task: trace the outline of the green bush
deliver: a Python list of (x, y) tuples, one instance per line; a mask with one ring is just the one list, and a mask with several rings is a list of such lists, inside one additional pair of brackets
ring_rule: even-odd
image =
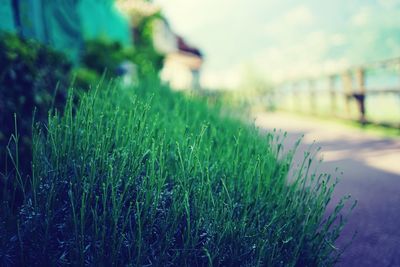
[[(50, 110), (62, 110), (65, 104), (67, 92), (67, 87), (73, 83), (77, 98), (74, 102), (95, 83), (96, 85), (106, 71), (105, 79), (114, 78), (118, 67), (125, 59), (140, 65), (140, 75), (156, 77), (157, 71), (153, 69), (152, 58), (149, 51), (155, 53), (153, 48), (135, 49), (131, 47), (124, 47), (117, 43), (112, 43), (100, 40), (88, 41), (82, 54), (81, 65), (75, 69), (65, 55), (35, 41), (21, 39), (16, 34), (0, 33), (0, 40), (0, 145), (0, 186), (8, 188), (14, 193), (15, 182), (9, 178), (10, 174), (18, 169), (21, 179), (25, 181), (27, 175), (31, 175), (32, 118), (39, 122), (46, 122)], [(0, 199), (3, 199), (2, 195), (6, 193), (0, 193)], [(14, 144), (18, 141), (18, 147)]]
[(14, 219), (0, 226), (1, 236), (0, 264), (9, 263), (28, 266), (60, 265), (84, 266), (319, 266), (332, 266), (341, 252), (333, 246), (346, 219), (340, 215), (344, 203), (340, 203), (332, 214), (324, 215), (334, 187), (328, 174), (316, 175), (310, 171), (312, 156), (306, 153), (301, 170), (289, 178), (292, 154), (282, 157), (279, 137), (269, 134), (261, 137), (257, 129), (245, 127), (236, 120), (221, 117), (218, 109), (208, 107), (203, 101), (171, 92), (154, 82), (147, 85), (143, 84), (134, 91), (111, 86), (101, 86), (84, 97), (74, 112), (72, 101), (68, 103), (64, 115), (56, 114), (49, 119), (47, 128), (34, 130), (33, 175), (30, 190), (22, 190), (25, 194), (24, 202)]
[(110, 76), (114, 76), (117, 69), (120, 64), (125, 60), (129, 60), (134, 52), (133, 48), (126, 48), (117, 42), (111, 42), (104, 40), (91, 40), (86, 42), (84, 51), (82, 57), (82, 65), (87, 68), (96, 72), (100, 76), (106, 71)]
[[(19, 169), (24, 174), (30, 174), (31, 156), (31, 144), (32, 120), (34, 109), (36, 121), (47, 121), (48, 113), (51, 108), (62, 108), (65, 104), (67, 88), (69, 85), (69, 73), (72, 66), (65, 56), (49, 48), (31, 40), (24, 40), (13, 34), (1, 33), (0, 38), (0, 129), (0, 180), (7, 183), (8, 172), (14, 167), (9, 156), (7, 147), (11, 135), (17, 132), (19, 140)], [(10, 145), (11, 155), (15, 156), (15, 146)]]
[(80, 91), (85, 92), (95, 85), (97, 85), (101, 78), (101, 76), (94, 70), (88, 68), (82, 67), (77, 67), (72, 71), (73, 81), (74, 88), (79, 88), (78, 92)]
[(99, 39), (89, 40), (86, 42), (84, 51), (82, 57), (82, 66), (96, 72), (100, 76), (106, 72), (107, 76), (111, 77), (115, 76), (118, 68), (122, 62), (129, 61), (135, 64), (138, 68), (139, 81), (151, 76), (154, 80), (163, 66), (164, 56), (158, 53), (155, 49), (153, 43), (153, 21), (162, 17), (158, 13), (153, 15), (140, 18), (134, 28), (134, 46), (124, 46), (117, 42), (112, 42), (105, 39)]
[(143, 43), (137, 43), (135, 47), (131, 46), (125, 47), (118, 43), (105, 40), (98, 39), (96, 40), (91, 40), (86, 42), (84, 51), (82, 57), (82, 66), (95, 72), (100, 76), (106, 73), (106, 77), (114, 77), (117, 73), (117, 71), (121, 63), (128, 61), (138, 66), (138, 74), (140, 79), (147, 77), (151, 75), (154, 77), (158, 75), (158, 73), (162, 67), (163, 57), (155, 51), (150, 41)]
[(147, 16), (140, 19), (134, 29), (134, 37), (136, 53), (133, 61), (140, 66), (139, 70), (139, 74), (143, 77), (147, 77), (151, 74), (156, 74), (160, 71), (163, 66), (164, 56), (160, 54), (155, 50), (153, 42), (153, 29), (154, 21), (158, 19), (162, 19), (162, 15), (160, 13), (156, 13), (151, 16)]

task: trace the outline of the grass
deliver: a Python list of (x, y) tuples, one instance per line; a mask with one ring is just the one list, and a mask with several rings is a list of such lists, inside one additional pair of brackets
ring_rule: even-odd
[[(293, 116), (297, 116), (306, 118), (316, 122), (316, 123), (325, 122), (333, 123), (335, 124), (344, 126), (354, 130), (355, 129), (369, 134), (373, 136), (377, 136), (385, 138), (395, 138), (395, 139), (400, 137), (400, 128), (395, 128), (388, 126), (383, 126), (372, 124), (367, 124), (363, 125), (358, 121), (354, 120), (344, 119), (334, 117), (326, 115), (312, 115), (308, 113), (304, 113), (300, 112), (293, 113), (292, 111), (282, 109), (278, 109), (277, 112), (287, 113)], [(265, 111), (265, 109), (259, 109), (254, 112), (261, 111)]]
[(282, 155), (282, 137), (271, 134), (261, 136), (256, 128), (245, 127), (237, 120), (222, 116), (217, 106), (209, 106), (202, 100), (172, 92), (154, 82), (147, 81), (136, 88), (123, 89), (111, 84), (99, 86), (83, 97), (77, 109), (69, 100), (64, 113), (51, 115), (46, 126), (35, 126), (33, 136), (33, 174), (27, 183), (14, 183), (22, 196), (22, 204), (16, 209), (9, 197), (3, 200), (0, 215), (0, 265), (41, 266), (55, 265), (90, 266), (332, 266), (338, 259), (342, 250), (334, 246), (347, 217), (342, 215), (346, 200), (339, 202), (333, 213), (325, 214), (335, 183), (329, 174), (311, 173), (312, 153), (306, 153), (300, 169), (288, 178), (293, 154)]
[(319, 92), (314, 108), (310, 101), (309, 93), (308, 95), (306, 91), (298, 94), (295, 99), (292, 95), (283, 94), (279, 96), (279, 100), (278, 109), (286, 111), (315, 116), (322, 118), (328, 119), (347, 125), (361, 129), (365, 131), (377, 134), (383, 136), (395, 137), (400, 135), (400, 119), (399, 98), (397, 94), (379, 95), (367, 95), (365, 103), (367, 120), (371, 122), (367, 125), (362, 125), (357, 122), (359, 115), (357, 104), (353, 98), (350, 102), (348, 111), (346, 108), (344, 97), (338, 96), (336, 100), (336, 109), (333, 115), (330, 101), (329, 92)]

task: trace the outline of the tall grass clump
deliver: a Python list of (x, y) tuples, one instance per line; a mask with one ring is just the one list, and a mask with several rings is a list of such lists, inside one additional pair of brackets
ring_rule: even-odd
[(308, 172), (312, 158), (307, 154), (301, 171), (297, 172), (295, 177), (288, 177), (292, 155), (281, 156), (281, 143), (272, 133), (262, 137), (256, 129), (244, 126), (234, 119), (221, 117), (217, 107), (208, 107), (203, 101), (180, 94), (173, 93), (159, 85), (142, 82), (141, 86), (129, 90), (110, 85), (101, 85), (84, 96), (76, 109), (70, 100), (63, 113), (50, 116), (46, 127), (35, 127), (33, 137), (33, 177), (24, 194), (24, 201), (13, 220), (3, 218), (0, 228), (2, 237), (1, 264), (33, 266), (63, 265), (80, 266), (332, 266), (341, 252), (333, 245), (339, 235), (345, 219), (341, 217), (342, 202), (332, 214), (324, 214), (333, 190), (329, 175), (316, 175)]

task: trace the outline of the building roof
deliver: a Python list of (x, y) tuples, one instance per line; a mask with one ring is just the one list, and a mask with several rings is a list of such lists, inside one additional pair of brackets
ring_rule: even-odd
[(188, 44), (181, 36), (177, 35), (176, 36), (178, 48), (179, 51), (186, 53), (192, 54), (201, 58), (203, 57), (203, 56), (200, 50), (197, 48)]

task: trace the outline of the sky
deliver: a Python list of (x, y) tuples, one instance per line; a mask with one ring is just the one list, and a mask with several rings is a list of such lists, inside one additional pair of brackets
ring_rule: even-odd
[(338, 70), (346, 66), (383, 59), (400, 56), (400, 0), (293, 0), (155, 0), (162, 8), (173, 29), (192, 44), (201, 49), (205, 56), (205, 61), (202, 73), (202, 85), (209, 88), (226, 87), (236, 88), (243, 79), (244, 72), (248, 69), (256, 70), (267, 81), (276, 82)]

